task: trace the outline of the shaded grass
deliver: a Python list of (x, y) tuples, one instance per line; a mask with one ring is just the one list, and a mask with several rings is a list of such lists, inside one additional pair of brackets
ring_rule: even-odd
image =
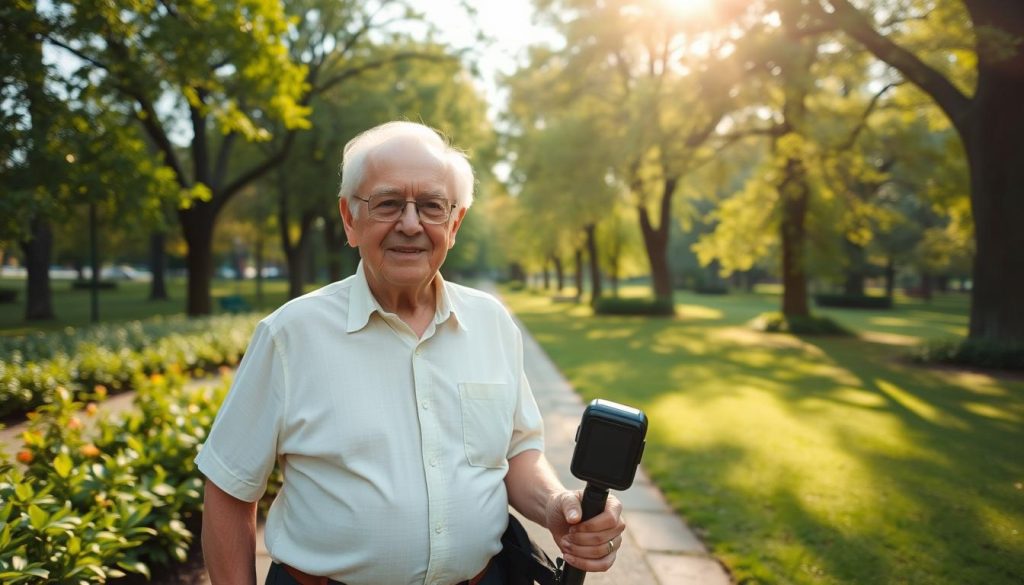
[(759, 295), (679, 296), (676, 320), (635, 317), (591, 317), (587, 308), (553, 303), (541, 296), (506, 292), (506, 301), (585, 398), (603, 397), (644, 408), (652, 421), (644, 464), (675, 508), (694, 525), (740, 583), (1024, 583), (1024, 381), (978, 373), (913, 367), (898, 358), (908, 345), (924, 338), (964, 335), (966, 326), (967, 297), (943, 297), (929, 303), (905, 302), (893, 310), (832, 309), (821, 311), (861, 337), (797, 337), (753, 331), (746, 323), (762, 312), (777, 308), (777, 299)]

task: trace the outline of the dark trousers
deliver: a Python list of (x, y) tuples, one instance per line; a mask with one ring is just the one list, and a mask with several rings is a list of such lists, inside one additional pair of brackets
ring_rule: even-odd
[[(478, 585), (507, 585), (507, 580), (506, 571), (503, 563), (496, 557), (490, 564), (487, 571), (481, 580)], [(265, 585), (299, 585), (298, 583), (281, 564), (274, 562), (271, 566), (266, 579)], [(345, 584), (331, 579), (328, 584), (335, 585), (343, 585)], [(467, 582), (464, 582), (457, 585), (463, 585)]]

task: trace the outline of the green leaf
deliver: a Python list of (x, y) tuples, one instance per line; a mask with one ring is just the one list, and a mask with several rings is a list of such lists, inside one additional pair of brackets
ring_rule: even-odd
[(150, 571), (147, 565), (138, 561), (134, 562), (118, 561), (117, 565), (122, 568), (130, 572), (142, 574), (148, 579), (150, 578)]
[(70, 474), (73, 464), (71, 458), (65, 453), (61, 453), (54, 459), (54, 469), (58, 476), (62, 478), (67, 478)]
[(15, 486), (15, 493), (19, 500), (23, 502), (29, 500), (33, 494), (33, 490), (31, 485), (27, 483), (20, 483)]
[(33, 527), (38, 530), (42, 530), (45, 526), (49, 518), (49, 516), (44, 510), (33, 504), (29, 506), (28, 511), (30, 522)]

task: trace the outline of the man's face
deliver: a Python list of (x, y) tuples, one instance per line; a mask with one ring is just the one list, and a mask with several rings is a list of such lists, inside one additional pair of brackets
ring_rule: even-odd
[[(383, 222), (370, 218), (366, 202), (358, 201), (357, 213), (353, 214), (346, 199), (341, 199), (340, 208), (349, 244), (359, 249), (371, 290), (378, 295), (392, 293), (417, 292), (432, 281), (453, 244), (466, 209), (455, 209), (446, 224), (427, 224), (420, 221), (414, 205), (407, 205), (397, 221)], [(441, 196), (454, 204), (455, 194), (444, 161), (437, 155), (416, 142), (408, 139), (395, 139), (373, 150), (367, 162), (364, 176), (356, 196), (365, 199), (380, 193), (396, 194), (411, 201), (419, 198)]]

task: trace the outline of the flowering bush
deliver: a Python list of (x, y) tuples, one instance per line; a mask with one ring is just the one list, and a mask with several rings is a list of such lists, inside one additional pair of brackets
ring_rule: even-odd
[[(229, 386), (226, 380), (213, 384), (185, 384), (183, 375), (171, 371), (166, 374), (135, 374), (131, 384), (136, 391), (135, 409), (108, 417), (94, 408), (77, 401), (71, 391), (61, 387), (54, 389), (51, 402), (30, 415), (29, 429), (23, 434), (24, 446), (15, 456), (24, 468), (2, 460), (0, 474), (0, 582), (12, 584), (34, 582), (100, 583), (132, 572), (149, 576), (151, 568), (185, 561), (202, 502), (202, 481), (193, 459)], [(93, 393), (85, 398), (100, 398)]]

